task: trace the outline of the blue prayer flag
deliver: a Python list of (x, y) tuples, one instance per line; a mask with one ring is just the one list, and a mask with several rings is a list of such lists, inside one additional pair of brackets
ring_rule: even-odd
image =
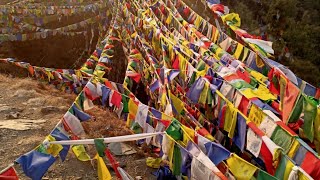
[(20, 164), (23, 170), (26, 175), (34, 180), (41, 180), (43, 176), (51, 165), (55, 162), (55, 158), (51, 155), (42, 153), (35, 150), (33, 150), (28, 153), (21, 156), (17, 159), (15, 161)]

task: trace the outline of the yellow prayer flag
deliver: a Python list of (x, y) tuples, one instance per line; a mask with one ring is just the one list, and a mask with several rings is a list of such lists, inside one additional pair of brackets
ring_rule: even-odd
[(195, 27), (198, 28), (200, 27), (201, 21), (201, 17), (199, 16), (197, 16), (194, 22)]
[(168, 49), (169, 53), (170, 61), (174, 59), (174, 54), (175, 56), (173, 49), (173, 47), (171, 43), (168, 44)]
[(51, 79), (55, 79), (54, 78), (53, 74), (49, 71), (46, 71), (46, 72), (48, 79), (49, 83)]
[(184, 125), (181, 125), (181, 127), (183, 131), (183, 142), (186, 146), (190, 140), (193, 141), (195, 135), (195, 131), (192, 129)]
[(171, 23), (172, 19), (173, 19), (171, 15), (169, 15), (166, 20), (166, 24), (170, 25), (169, 24)]
[(310, 178), (305, 175), (305, 174), (300, 171), (298, 171), (298, 179), (301, 180), (310, 180)]
[(96, 57), (97, 56), (92, 55), (91, 54), (90, 59), (92, 59), (96, 61), (100, 60)]
[(179, 113), (181, 113), (184, 108), (184, 103), (178, 98), (170, 92), (169, 93), (170, 97), (172, 101), (172, 103), (174, 107), (177, 111)]
[(172, 159), (173, 161), (173, 154), (175, 142), (174, 141), (169, 135), (165, 134), (163, 137), (162, 148), (163, 154), (164, 152), (164, 157), (168, 157), (167, 158), (169, 162), (169, 166), (171, 170), (173, 166)]
[(217, 48), (215, 53), (216, 57), (221, 58), (223, 54), (223, 51), (225, 51), (221, 48)]
[(280, 104), (279, 108), (282, 112), (283, 110), (285, 93), (286, 92), (287, 80), (284, 78), (286, 77), (280, 76), (280, 82), (279, 80), (280, 86)]
[(200, 95), (198, 102), (201, 104), (205, 105), (206, 103), (208, 93), (209, 87), (209, 83), (206, 83), (205, 82), (204, 87)]
[(291, 158), (293, 159), (294, 156), (298, 150), (300, 146), (300, 145), (299, 141), (295, 140), (294, 141), (287, 155)]
[(270, 100), (276, 100), (277, 98), (264, 86), (259, 86), (258, 89), (254, 89), (248, 88), (239, 90), (241, 91), (241, 92), (246, 98), (250, 99), (255, 97), (265, 101)]
[(75, 70), (75, 73), (78, 78), (82, 77), (81, 71), (79, 70)]
[(212, 36), (213, 36), (211, 40), (212, 40), (213, 43), (216, 43), (218, 39), (220, 34), (218, 29), (216, 27), (216, 29)]
[(268, 80), (268, 77), (267, 77), (260, 73), (254, 70), (250, 71), (250, 73), (251, 77), (252, 76), (257, 80), (262, 83), (267, 80)]
[(255, 105), (253, 104), (251, 107), (250, 112), (248, 118), (251, 122), (253, 122), (256, 126), (260, 126), (261, 122), (265, 119), (266, 116), (264, 112), (259, 108)]
[(319, 144), (318, 142), (320, 142), (320, 108), (317, 109), (317, 114), (315, 119), (314, 122), (314, 135), (316, 141), (317, 139), (317, 145)]
[(132, 33), (131, 38), (135, 38), (137, 36), (137, 32), (133, 32), (135, 33)]
[[(179, 59), (179, 67), (180, 71), (184, 72), (185, 71), (187, 66), (187, 62), (185, 58), (179, 53), (178, 55)], [(184, 73), (180, 73), (181, 78), (184, 80), (186, 79), (186, 74)]]
[(227, 103), (227, 106), (225, 116), (224, 126), (224, 130), (228, 132), (228, 136), (229, 138), (233, 138), (237, 120), (237, 113), (236, 109), (232, 103)]
[(235, 13), (231, 13), (221, 16), (221, 18), (225, 24), (227, 21), (231, 21), (234, 26), (239, 27), (240, 27), (241, 23), (241, 20), (239, 14)]
[[(53, 156), (56, 157), (63, 148), (62, 145), (58, 144), (50, 144), (47, 148), (47, 152)], [(56, 141), (56, 140), (53, 136), (49, 135), (46, 138), (46, 140), (50, 142), (52, 141)]]
[(247, 58), (249, 50), (248, 48), (244, 47), (244, 53), (243, 54), (242, 61), (243, 63), (246, 58)]
[(291, 171), (294, 166), (294, 164), (289, 160), (287, 160), (287, 164), (286, 165), (284, 174), (283, 179), (289, 179), (289, 176)]
[(97, 70), (96, 71), (95, 70), (93, 74), (97, 76), (98, 78), (102, 78), (104, 76), (105, 72), (106, 71)]
[(162, 159), (161, 158), (157, 158), (150, 157), (146, 158), (146, 163), (148, 167), (155, 168), (159, 168), (162, 161)]
[(240, 56), (244, 47), (241, 43), (238, 43), (235, 53), (234, 52), (234, 57), (237, 59), (239, 59)]
[(165, 110), (165, 108), (167, 104), (167, 98), (166, 93), (162, 92), (161, 91), (160, 98), (160, 104)]
[(227, 158), (227, 164), (230, 170), (235, 177), (239, 180), (247, 180), (252, 178), (255, 172), (258, 168), (242, 159), (238, 156), (235, 154), (231, 154), (231, 156), (228, 160)]
[(97, 161), (97, 165), (98, 179), (101, 180), (111, 180), (112, 178), (112, 177), (102, 157), (101, 157), (97, 154), (95, 157), (95, 158)]
[(130, 97), (128, 104), (129, 113), (134, 116), (137, 114), (138, 106), (134, 101), (134, 99), (133, 101)]
[(256, 64), (258, 68), (263, 68), (265, 65), (263, 61), (258, 54), (257, 56), (256, 54)]
[(83, 145), (73, 145), (72, 148), (73, 153), (74, 153), (78, 160), (83, 161), (88, 161), (90, 160), (90, 156), (87, 154), (85, 149)]
[(173, 117), (170, 116), (164, 113), (161, 113), (161, 119), (164, 120), (171, 120), (169, 121), (173, 120)]
[(206, 70), (202, 70), (200, 71), (196, 71), (196, 79), (200, 77), (204, 77), (205, 76), (207, 71)]
[(129, 113), (127, 117), (126, 124), (126, 126), (130, 128), (132, 125), (134, 121), (134, 117)]

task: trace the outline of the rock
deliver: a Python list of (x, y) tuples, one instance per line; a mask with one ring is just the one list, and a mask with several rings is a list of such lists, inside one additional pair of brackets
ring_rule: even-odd
[(144, 159), (140, 159), (133, 161), (137, 164), (146, 163), (146, 158), (142, 158)]
[(7, 106), (9, 105), (4, 104), (0, 104), (0, 113), (7, 113), (16, 112), (20, 112), (23, 110), (18, 108)]
[(37, 120), (25, 119), (16, 119), (14, 120), (10, 120), (0, 121), (0, 129), (6, 129), (19, 130), (23, 131), (24, 130), (28, 130), (32, 129), (37, 128), (40, 126), (38, 125), (46, 122), (46, 120), (41, 119)]
[(109, 142), (108, 147), (113, 154), (118, 155), (128, 155), (135, 154), (136, 152), (136, 150), (134, 148), (127, 144), (123, 143), (116, 142), (114, 143), (110, 143)]
[(65, 106), (60, 106), (59, 109), (61, 112), (64, 112), (68, 111), (69, 107)]
[(18, 119), (20, 115), (20, 113), (18, 112), (10, 112), (10, 114), (7, 114), (5, 115), (6, 119)]
[(28, 100), (27, 103), (28, 105), (39, 106), (44, 105), (46, 101), (44, 98), (32, 98)]
[(8, 113), (12, 111), (12, 108), (6, 105), (0, 105), (0, 113)]
[(42, 107), (40, 110), (41, 113), (46, 115), (47, 114), (58, 112), (62, 111), (61, 110), (60, 108), (53, 106), (45, 106), (47, 107)]
[(13, 95), (13, 97), (22, 98), (28, 99), (36, 97), (36, 93), (37, 94), (35, 90), (28, 90), (20, 89), (16, 91)]

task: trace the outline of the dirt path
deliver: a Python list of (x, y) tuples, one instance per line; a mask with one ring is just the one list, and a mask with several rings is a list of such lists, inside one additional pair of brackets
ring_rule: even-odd
[[(10, 164), (21, 155), (31, 150), (41, 143), (54, 127), (67, 110), (75, 98), (75, 95), (66, 94), (49, 86), (31, 79), (11, 78), (0, 74), (0, 88), (1, 86), (0, 101), (0, 170)], [(87, 138), (96, 138), (131, 134), (130, 130), (126, 128), (124, 122), (108, 111), (104, 111), (98, 108), (95, 108), (87, 113), (95, 115), (96, 120), (85, 123), (84, 127), (87, 134)], [(89, 162), (82, 162), (78, 161), (70, 150), (66, 160), (63, 164), (59, 158), (45, 175), (43, 179), (97, 179), (97, 172), (93, 165)], [(125, 165), (124, 169), (133, 177), (141, 176), (145, 179), (152, 179), (156, 178), (150, 173), (156, 170), (147, 167), (145, 161), (145, 153), (133, 143), (129, 144), (136, 149), (137, 153), (129, 156), (115, 156), (116, 160)], [(93, 157), (96, 152), (94, 146), (88, 146), (87, 149), (90, 156)], [(18, 164), (16, 168), (21, 179), (29, 179), (21, 171)], [(115, 180), (115, 173), (109, 168)]]

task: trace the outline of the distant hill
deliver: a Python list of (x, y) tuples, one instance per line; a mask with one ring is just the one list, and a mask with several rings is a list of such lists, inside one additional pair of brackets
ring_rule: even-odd
[(300, 77), (318, 87), (320, 86), (320, 4), (320, 0), (274, 0), (270, 1), (258, 0), (221, 0), (221, 2), (229, 7), (231, 12), (235, 12), (241, 15), (240, 16), (242, 21), (241, 27), (251, 33), (263, 36), (274, 42), (273, 48), (277, 57), (276, 60), (281, 63), (288, 66), (295, 73)]

